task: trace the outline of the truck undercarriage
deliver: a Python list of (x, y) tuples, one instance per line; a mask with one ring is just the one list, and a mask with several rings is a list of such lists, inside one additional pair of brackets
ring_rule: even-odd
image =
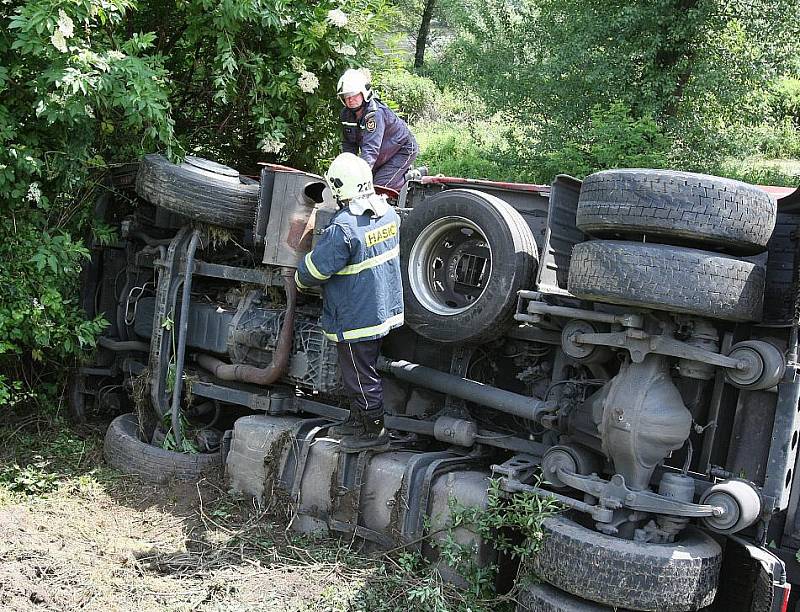
[[(396, 202), (401, 216), (401, 256), (407, 324), (385, 339), (379, 367), (384, 374), (389, 446), (376, 451), (345, 453), (327, 429), (348, 414), (336, 363), (336, 348), (320, 328), (321, 297), (296, 293), (292, 270), (336, 208), (321, 177), (278, 166), (265, 166), (258, 181), (207, 160), (192, 158), (177, 166), (154, 154), (115, 172), (96, 206), (97, 217), (120, 230), (115, 244), (96, 247), (82, 278), (82, 302), (89, 316), (102, 313), (111, 324), (100, 342), (94, 363), (76, 372), (69, 397), (76, 417), (102, 407), (119, 413), (105, 439), (109, 463), (150, 480), (193, 478), (223, 465), (232, 488), (262, 501), (280, 493), (296, 508), (293, 529), (350, 533), (385, 547), (406, 545), (436, 559), (424, 536), (446, 524), (454, 505), (485, 507), (491, 478), (509, 498), (521, 492), (557, 500), (564, 512), (545, 520), (546, 536), (532, 566), (541, 583), (521, 579), (519, 610), (785, 610), (791, 585), (800, 581), (795, 554), (800, 541), (796, 460), (800, 426), (798, 364), (797, 193), (777, 199), (758, 188), (717, 177), (656, 170), (606, 170), (581, 181), (560, 175), (550, 187), (415, 176)], [(497, 552), (477, 534), (459, 527), (457, 536), (484, 566), (495, 561)], [(457, 582), (460, 577), (440, 559), (442, 575)]]

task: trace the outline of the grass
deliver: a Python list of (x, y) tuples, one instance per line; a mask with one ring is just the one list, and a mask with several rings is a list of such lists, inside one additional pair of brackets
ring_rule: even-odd
[(444, 582), (435, 567), (415, 553), (399, 548), (389, 553), (375, 552), (358, 539), (298, 534), (289, 529), (292, 509), (276, 495), (265, 508), (227, 492), (223, 482), (205, 481), (198, 484), (154, 487), (104, 467), (102, 456), (103, 427), (75, 428), (61, 421), (29, 418), (0, 426), (0, 605), (17, 610), (61, 609), (112, 610), (248, 610), (420, 612), (515, 610), (513, 595), (499, 597), (485, 590), (463, 590)]

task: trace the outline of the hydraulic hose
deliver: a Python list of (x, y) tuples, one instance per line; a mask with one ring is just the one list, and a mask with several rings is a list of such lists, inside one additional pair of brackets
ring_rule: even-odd
[(171, 421), (177, 449), (182, 448), (183, 437), (179, 414), (183, 385), (183, 376), (190, 301), (195, 253), (200, 239), (200, 231), (195, 229), (188, 245), (186, 255), (179, 328), (176, 353), (175, 379), (172, 398), (171, 411)]
[(537, 415), (544, 407), (545, 403), (538, 399), (518, 394), (446, 373), (404, 360), (393, 361), (383, 358), (379, 358), (377, 369), (390, 373), (399, 379), (491, 408), (529, 420), (536, 420)]
[(245, 364), (228, 364), (216, 358), (206, 354), (198, 356), (197, 361), (200, 366), (208, 370), (217, 378), (228, 381), (237, 381), (261, 385), (267, 385), (275, 383), (285, 371), (289, 361), (293, 339), (293, 323), (297, 298), (297, 289), (294, 279), (295, 268), (283, 267), (281, 273), (286, 291), (287, 301), (286, 312), (282, 323), (272, 361), (269, 366), (262, 368)]

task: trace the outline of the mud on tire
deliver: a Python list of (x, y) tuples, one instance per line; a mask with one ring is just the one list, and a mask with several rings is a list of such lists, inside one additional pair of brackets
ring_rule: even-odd
[(700, 250), (656, 244), (598, 240), (580, 243), (574, 247), (570, 265), (568, 284), (569, 290), (574, 296), (590, 300), (704, 316), (733, 321), (757, 321), (761, 318), (765, 278), (764, 267), (748, 261)]
[(220, 453), (207, 453), (187, 454), (170, 451), (142, 442), (138, 436), (139, 427), (136, 415), (129, 413), (115, 418), (110, 425), (105, 437), (104, 446), (104, 455), (109, 465), (124, 473), (140, 477), (143, 481), (153, 483), (162, 483), (169, 480), (190, 481), (197, 481), (204, 477), (217, 473), (221, 468)]
[(578, 228), (589, 235), (605, 238), (638, 238), (645, 235), (651, 241), (693, 245), (714, 249), (723, 249), (734, 254), (753, 254), (764, 250), (775, 225), (777, 208), (776, 201), (760, 188), (738, 181), (709, 175), (663, 170), (624, 169), (602, 171), (588, 176), (581, 187), (576, 220)]
[(244, 228), (253, 226), (259, 191), (259, 182), (242, 177), (236, 170), (204, 159), (188, 156), (183, 163), (177, 165), (170, 162), (162, 155), (150, 154), (142, 159), (136, 179), (136, 191), (139, 196), (152, 204), (199, 221), (230, 228)]
[(711, 603), (716, 594), (722, 555), (721, 548), (711, 537), (689, 526), (679, 535), (679, 542), (672, 544), (646, 544), (617, 538), (590, 530), (562, 516), (544, 520), (545, 538), (533, 562), (534, 573), (554, 586), (578, 596), (603, 605), (641, 611), (680, 612), (699, 609)]

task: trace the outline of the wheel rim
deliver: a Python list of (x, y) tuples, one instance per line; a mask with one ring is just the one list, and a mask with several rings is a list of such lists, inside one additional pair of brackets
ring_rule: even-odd
[(438, 219), (423, 229), (415, 240), (409, 255), (408, 267), (410, 288), (417, 300), (429, 311), (444, 316), (451, 316), (464, 312), (473, 306), (483, 294), (492, 275), (492, 262), (491, 249), (482, 229), (468, 218), (449, 216)]

